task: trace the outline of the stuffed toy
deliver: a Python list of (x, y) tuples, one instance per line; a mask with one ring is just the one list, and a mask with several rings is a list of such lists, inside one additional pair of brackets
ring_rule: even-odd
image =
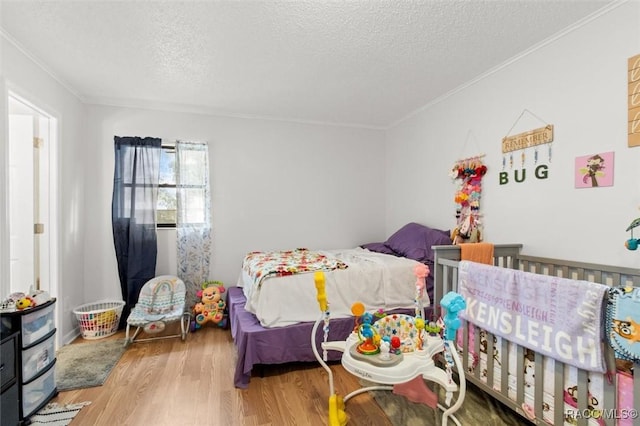
[(225, 291), (223, 283), (216, 281), (208, 281), (202, 284), (202, 289), (196, 293), (200, 300), (194, 307), (195, 317), (195, 329), (200, 328), (205, 324), (210, 322), (220, 327), (226, 327), (226, 321), (224, 313), (226, 306), (226, 302), (222, 299), (222, 295)]
[(24, 296), (26, 297), (21, 298), (15, 302), (16, 309), (21, 310), (34, 307), (36, 306), (36, 303), (33, 298), (29, 296)]
[(36, 306), (41, 305), (47, 302), (51, 299), (47, 291), (30, 289), (29, 293), (16, 292), (11, 294), (8, 298), (0, 303), (0, 311), (4, 311), (23, 310), (36, 307)]

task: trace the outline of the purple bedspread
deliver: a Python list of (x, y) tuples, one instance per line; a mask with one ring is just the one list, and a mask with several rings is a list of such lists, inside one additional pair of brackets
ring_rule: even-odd
[[(266, 365), (293, 362), (317, 362), (311, 347), (311, 333), (314, 322), (306, 322), (278, 328), (264, 328), (253, 314), (244, 309), (246, 300), (242, 288), (231, 286), (228, 290), (227, 302), (231, 333), (237, 349), (237, 357), (234, 378), (234, 385), (238, 388), (248, 388), (252, 371), (254, 365), (262, 364)], [(346, 340), (354, 326), (354, 318), (340, 318), (331, 320), (328, 341), (334, 341)], [(334, 351), (328, 351), (328, 360), (333, 361), (341, 360), (342, 352)], [(316, 342), (321, 354), (320, 346), (324, 338), (321, 324), (316, 334)], [(403, 313), (413, 315), (413, 310), (399, 309), (388, 313)], [(431, 309), (427, 308), (426, 315), (431, 316)], [(318, 317), (322, 313), (318, 309)]]
[[(250, 380), (253, 366), (257, 364), (280, 364), (290, 362), (312, 362), (316, 360), (311, 347), (311, 333), (313, 322), (300, 323), (285, 327), (273, 328), (263, 328), (253, 314), (244, 309), (246, 300), (242, 288), (236, 287), (229, 287), (227, 301), (231, 331), (237, 350), (237, 358), (234, 379), (234, 385), (239, 388), (247, 388)], [(329, 340), (345, 340), (354, 327), (354, 318), (331, 319), (330, 325)], [(342, 352), (329, 351), (329, 360), (340, 360)], [(317, 332), (316, 339), (318, 349), (323, 339), (322, 326)], [(318, 317), (322, 313), (318, 309)]]

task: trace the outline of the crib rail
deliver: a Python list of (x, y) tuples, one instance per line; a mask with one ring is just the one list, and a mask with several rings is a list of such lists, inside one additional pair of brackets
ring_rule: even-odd
[[(617, 389), (619, 377), (615, 374), (609, 380), (601, 375), (578, 369), (529, 350), (478, 328), (472, 324), (467, 324), (467, 329), (458, 341), (463, 357), (463, 364), (468, 380), (527, 419), (535, 415), (534, 425), (546, 425), (550, 422), (555, 425), (562, 425), (573, 412), (588, 413), (595, 403), (589, 392), (590, 381), (602, 380), (603, 386), (603, 401), (597, 401), (596, 408), (610, 412), (598, 423), (582, 415), (570, 422), (579, 425), (597, 424), (618, 425), (615, 415), (619, 415)], [(595, 282), (613, 286), (640, 286), (640, 269), (618, 267), (524, 255), (521, 244), (504, 244), (494, 246), (494, 265), (547, 275)], [(460, 248), (456, 246), (434, 246), (434, 292), (435, 312), (440, 312), (439, 300), (449, 291), (457, 291)], [(565, 377), (569, 374), (575, 374), (578, 390), (571, 396), (577, 400), (577, 406), (571, 411), (565, 409)], [(633, 380), (633, 407), (640, 408), (640, 377), (636, 374)], [(533, 395), (525, 393), (528, 387), (533, 387)], [(640, 419), (634, 419), (633, 426), (640, 426)], [(553, 406), (553, 418), (546, 413)]]

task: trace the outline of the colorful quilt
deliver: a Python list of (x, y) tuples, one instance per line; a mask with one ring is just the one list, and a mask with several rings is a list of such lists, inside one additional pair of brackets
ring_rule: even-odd
[(283, 251), (271, 251), (267, 252), (257, 251), (248, 253), (243, 262), (243, 269), (252, 279), (257, 286), (260, 286), (265, 278), (275, 276), (283, 276), (322, 270), (326, 271), (340, 269), (346, 269), (349, 265), (336, 258), (331, 258), (317, 251), (312, 251), (305, 248), (298, 248), (298, 249)]
[(615, 352), (616, 358), (632, 361), (636, 363), (640, 361), (640, 288), (626, 287), (614, 287), (609, 290), (609, 297), (607, 306), (606, 317), (607, 336), (610, 344), (613, 348)]

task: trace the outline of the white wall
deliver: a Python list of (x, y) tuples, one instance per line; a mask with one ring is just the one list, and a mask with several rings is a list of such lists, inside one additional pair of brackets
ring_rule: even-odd
[[(1, 69), (6, 89), (11, 90), (59, 120), (58, 141), (58, 152), (52, 154), (57, 162), (55, 166), (59, 193), (54, 195), (57, 199), (58, 232), (59, 236), (58, 247), (54, 248), (59, 259), (59, 269), (54, 268), (55, 278), (59, 282), (57, 311), (59, 332), (58, 342), (67, 342), (74, 333), (75, 321), (71, 310), (86, 301), (85, 289), (84, 252), (84, 194), (85, 152), (84, 127), (85, 107), (74, 95), (2, 35), (0, 35), (0, 51), (2, 55)], [(4, 232), (0, 243), (3, 247), (2, 253), (8, 253), (8, 235)], [(3, 177), (6, 178), (6, 156), (2, 155)], [(8, 216), (2, 215), (3, 227), (7, 227)], [(7, 279), (8, 271), (3, 268), (3, 280)], [(3, 193), (3, 207), (7, 201), (6, 193)], [(6, 117), (6, 109), (2, 115), (4, 121)], [(6, 153), (6, 141), (2, 150)]]
[[(387, 132), (387, 232), (412, 219), (445, 229), (455, 226), (454, 184), (447, 174), (457, 159), (484, 153), (489, 172), (483, 181), (481, 208), (484, 215), (486, 241), (497, 243), (523, 242), (527, 254), (633, 267), (640, 265), (640, 253), (626, 250), (623, 242), (630, 236), (624, 231), (632, 220), (639, 216), (640, 198), (640, 147), (627, 147), (627, 58), (640, 53), (640, 2), (628, 2), (542, 46), (439, 102), (427, 107)], [(533, 178), (532, 151), (528, 152), (527, 175), (525, 182), (515, 184), (511, 171), (509, 183), (500, 186), (498, 173), (502, 170), (501, 138), (545, 125), (527, 112), (510, 134), (510, 129), (525, 108), (556, 128), (548, 180)], [(609, 151), (615, 151), (614, 186), (589, 189), (574, 189), (574, 157)], [(541, 149), (540, 160), (546, 162), (546, 151)]]
[(3, 200), (0, 204), (0, 297), (4, 297), (10, 290), (9, 278), (10, 274), (9, 247), (10, 236), (9, 223), (10, 212), (8, 203), (9, 195), (8, 189), (9, 181), (8, 177), (9, 173), (8, 167), (9, 159), (8, 127), (7, 123), (8, 119), (8, 99), (2, 64), (3, 59), (1, 54), (0, 57), (0, 95), (2, 98), (0, 101), (0, 134), (3, 142), (0, 151), (0, 200)]
[[(120, 295), (111, 229), (111, 202), (113, 183), (113, 136), (152, 136), (170, 140), (176, 139), (205, 141), (209, 142), (212, 192), (213, 249), (210, 279), (222, 280), (227, 286), (236, 285), (244, 255), (249, 251), (303, 247), (324, 249), (353, 247), (366, 242), (383, 240), (386, 236), (384, 232), (384, 131), (272, 121), (218, 117), (205, 115), (89, 105), (87, 121), (88, 134), (85, 161), (89, 166), (84, 177), (87, 187), (85, 250), (85, 270), (87, 285), (94, 297), (116, 297)], [(160, 229), (157, 273), (175, 273), (175, 232)]]

